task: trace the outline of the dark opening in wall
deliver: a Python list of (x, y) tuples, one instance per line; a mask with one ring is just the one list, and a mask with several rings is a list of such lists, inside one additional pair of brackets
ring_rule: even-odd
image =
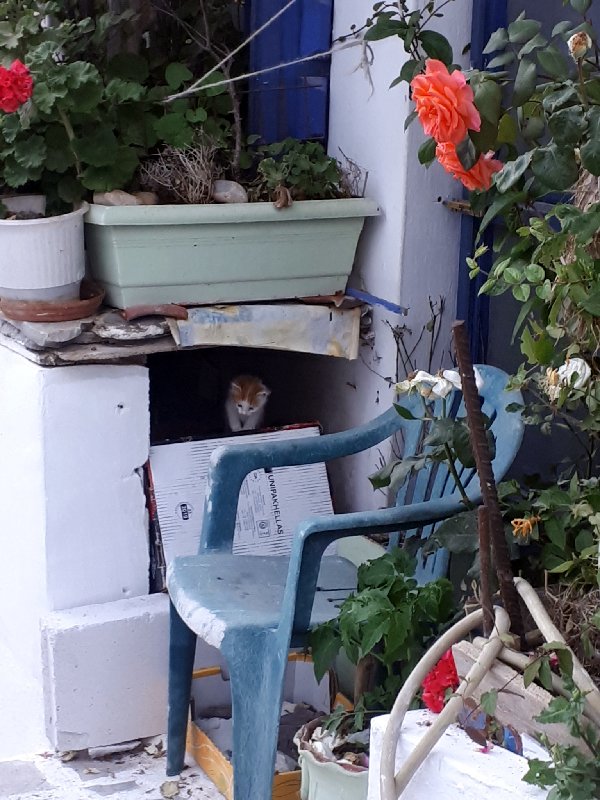
[[(224, 405), (230, 381), (239, 374), (257, 375), (270, 388), (271, 394), (268, 401), (264, 423), (265, 427), (277, 427), (298, 423), (320, 421), (324, 400), (322, 384), (317, 366), (325, 357), (273, 350), (221, 347), (173, 353), (159, 354), (148, 357), (150, 380), (151, 442), (155, 443), (190, 437), (199, 438), (221, 435), (228, 432), (225, 423)], [(311, 373), (317, 375), (311, 381)]]

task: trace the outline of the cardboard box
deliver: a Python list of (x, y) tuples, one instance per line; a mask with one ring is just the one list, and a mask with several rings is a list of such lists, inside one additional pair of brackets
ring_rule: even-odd
[[(311, 657), (303, 653), (293, 653), (289, 655), (284, 688), (284, 700), (297, 703), (302, 702), (312, 705), (319, 713), (329, 713), (332, 706), (330, 692), (330, 682), (327, 676), (317, 685)], [(207, 774), (227, 800), (233, 800), (233, 769), (231, 763), (206, 734), (191, 719), (188, 726), (187, 741), (187, 750), (201, 769)], [(230, 704), (230, 695), (228, 683), (223, 677), (219, 667), (198, 670), (193, 673), (194, 682), (192, 689), (194, 716), (197, 720), (201, 716), (204, 708)], [(296, 771), (274, 774), (272, 800), (298, 800), (300, 787), (301, 775), (300, 769)], [(350, 709), (349, 700), (338, 694), (335, 698), (335, 705), (341, 704)]]
[[(305, 438), (320, 435), (319, 425), (311, 424), (246, 435), (180, 442), (151, 446), (147, 474), (147, 491), (151, 525), (151, 567), (155, 590), (160, 590), (164, 581), (164, 565), (177, 556), (197, 553), (201, 528), (209, 460), (214, 449), (223, 444), (242, 444)], [(255, 471), (248, 475), (241, 488), (235, 530), (233, 552), (237, 554), (258, 555), (284, 555), (290, 552), (293, 534), (299, 523), (311, 516), (334, 513), (325, 464), (324, 463)]]

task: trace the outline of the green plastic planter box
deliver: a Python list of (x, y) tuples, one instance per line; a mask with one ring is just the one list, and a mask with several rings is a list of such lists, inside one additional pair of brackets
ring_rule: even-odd
[(86, 218), (86, 243), (93, 277), (106, 289), (106, 302), (120, 308), (149, 303), (209, 304), (282, 299), (318, 295), (328, 295), (345, 289), (365, 217), (378, 215), (379, 209), (371, 199), (352, 199), (297, 201), (290, 208), (278, 210), (270, 203), (218, 205), (111, 206), (91, 205)]

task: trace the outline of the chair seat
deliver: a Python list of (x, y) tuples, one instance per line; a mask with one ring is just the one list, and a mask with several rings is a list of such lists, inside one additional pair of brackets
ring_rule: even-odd
[[(275, 629), (281, 620), (281, 611), (288, 568), (288, 559), (284, 557), (241, 556), (211, 552), (210, 554), (178, 557), (169, 566), (167, 577), (169, 595), (180, 616), (187, 626), (211, 645), (218, 647), (226, 630), (252, 627)], [(342, 557), (326, 557), (322, 559), (311, 619), (311, 626), (327, 621), (337, 616), (340, 604), (356, 587), (356, 566)]]

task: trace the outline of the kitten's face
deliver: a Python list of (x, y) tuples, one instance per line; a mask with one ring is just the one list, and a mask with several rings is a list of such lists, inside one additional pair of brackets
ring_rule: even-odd
[(231, 382), (229, 392), (229, 399), (235, 406), (241, 420), (245, 420), (254, 413), (262, 408), (265, 404), (269, 396), (270, 391), (262, 382), (259, 378), (252, 376), (239, 376)]

